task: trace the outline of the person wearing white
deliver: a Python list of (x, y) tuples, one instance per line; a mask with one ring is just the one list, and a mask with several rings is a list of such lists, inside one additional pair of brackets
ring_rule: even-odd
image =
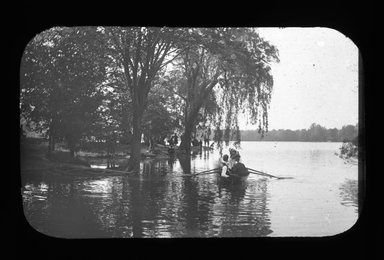
[(229, 176), (228, 172), (229, 174), (228, 161), (228, 155), (225, 154), (223, 157), (221, 162), (222, 164), (221, 176), (226, 178), (230, 177)]

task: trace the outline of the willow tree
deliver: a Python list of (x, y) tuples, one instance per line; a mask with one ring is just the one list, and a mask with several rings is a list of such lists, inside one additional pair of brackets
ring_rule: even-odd
[(123, 80), (126, 85), (132, 100), (132, 138), (131, 155), (128, 170), (139, 170), (141, 154), (140, 153), (141, 147), (142, 123), (143, 116), (148, 104), (148, 95), (153, 85), (154, 80), (157, 74), (178, 55), (181, 49), (180, 46), (185, 30), (174, 28), (160, 28), (130, 27), (126, 28), (118, 27), (109, 27), (101, 29), (105, 32), (107, 42), (110, 46), (111, 54), (114, 58), (116, 62), (116, 66), (121, 68), (124, 73)]
[[(194, 33), (197, 40), (178, 57), (175, 69), (181, 73), (183, 78), (179, 80), (179, 86), (173, 85), (173, 91), (179, 95), (184, 103), (184, 132), (180, 148), (189, 152), (191, 135), (202, 109), (206, 107), (208, 100), (216, 102), (213, 124), (216, 131), (216, 136), (228, 140), (234, 135), (238, 140), (240, 137), (238, 119), (240, 113), (247, 115), (250, 123), (257, 126), (260, 133), (268, 132), (268, 110), (271, 98), (273, 79), (269, 63), (274, 62), (279, 62), (277, 49), (267, 41), (261, 38), (254, 28), (197, 28)], [(224, 134), (217, 133), (224, 128)], [(216, 98), (211, 99), (212, 95)]]

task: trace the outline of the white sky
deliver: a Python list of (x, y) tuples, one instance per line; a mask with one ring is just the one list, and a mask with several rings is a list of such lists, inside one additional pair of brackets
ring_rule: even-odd
[[(308, 129), (311, 123), (316, 123), (328, 128), (340, 128), (344, 125), (350, 124), (355, 125), (358, 121), (358, 49), (352, 41), (341, 33), (333, 29), (317, 27), (319, 28), (259, 28), (258, 31), (261, 37), (277, 47), (279, 51), (280, 63), (271, 65), (274, 79), (274, 84), (271, 104), (269, 112), (269, 130), (276, 129)], [(241, 124), (241, 129), (254, 129), (256, 128), (245, 124)]]

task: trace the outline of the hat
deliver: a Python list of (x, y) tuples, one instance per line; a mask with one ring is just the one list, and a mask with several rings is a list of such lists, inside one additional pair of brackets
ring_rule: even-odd
[(234, 155), (233, 159), (237, 160), (236, 161), (240, 160), (240, 156), (241, 157), (239, 153), (236, 153), (236, 155)]

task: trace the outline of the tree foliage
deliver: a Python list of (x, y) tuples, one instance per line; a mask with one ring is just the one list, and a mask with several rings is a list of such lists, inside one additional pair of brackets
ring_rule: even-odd
[(159, 72), (177, 56), (180, 50), (179, 46), (181, 45), (180, 39), (184, 39), (185, 30), (177, 28), (141, 27), (130, 27), (126, 28), (120, 27), (108, 27), (100, 29), (104, 36), (106, 45), (108, 45), (110, 54), (114, 58), (116, 68), (124, 73), (122, 79), (132, 99), (132, 152), (129, 169), (139, 170), (141, 136), (143, 131), (142, 126), (143, 115), (148, 106), (148, 95), (153, 86), (154, 81)]
[(177, 129), (184, 131), (185, 138), (182, 143), (185, 147), (189, 146), (189, 138), (196, 128), (210, 127), (221, 131), (216, 133), (218, 141), (223, 136), (226, 141), (235, 138), (240, 141), (238, 114), (243, 113), (248, 115), (251, 123), (256, 124), (261, 135), (268, 130), (268, 108), (271, 98), (273, 84), (270, 63), (279, 61), (277, 49), (267, 41), (261, 38), (254, 28), (194, 28), (140, 27), (84, 27), (64, 28), (58, 27), (42, 32), (34, 38), (26, 48), (21, 67), (21, 116), (34, 129), (47, 133), (52, 140), (64, 138), (72, 150), (81, 139), (98, 140), (106, 142), (120, 140), (130, 141), (132, 145), (131, 163), (136, 166), (140, 159), (140, 144), (142, 132), (151, 138), (159, 139)]
[[(358, 127), (351, 125), (344, 126), (340, 129), (332, 128), (328, 129), (318, 124), (313, 124), (307, 129), (294, 130), (284, 129), (272, 130), (267, 133), (263, 137), (256, 131), (249, 130), (245, 130), (241, 131), (242, 140), (247, 141), (293, 141), (324, 142), (328, 141), (333, 142), (350, 142), (356, 140), (358, 133)], [(349, 128), (349, 131), (344, 131)], [(230, 140), (235, 140), (234, 138)]]
[(29, 124), (35, 130), (46, 133), (52, 139), (64, 138), (73, 154), (76, 145), (84, 133), (88, 130), (95, 118), (95, 112), (104, 96), (101, 90), (105, 74), (104, 53), (97, 39), (96, 31), (92, 28), (83, 28), (53, 28), (38, 35), (26, 46), (21, 65), (21, 89), (20, 93), (21, 115)]
[[(187, 49), (176, 59), (174, 70), (168, 74), (168, 85), (173, 93), (177, 94), (183, 103), (184, 129), (185, 139), (182, 144), (187, 148), (191, 134), (199, 119), (208, 120), (210, 125), (216, 128), (225, 128), (224, 137), (227, 141), (231, 138), (229, 129), (239, 129), (237, 119), (240, 112), (247, 112), (252, 124), (258, 124), (258, 130), (263, 133), (268, 130), (268, 106), (270, 102), (273, 84), (269, 62), (279, 62), (277, 49), (261, 38), (254, 29), (246, 28), (197, 28), (188, 30), (196, 41), (191, 41)], [(236, 132), (235, 136), (240, 137)]]

